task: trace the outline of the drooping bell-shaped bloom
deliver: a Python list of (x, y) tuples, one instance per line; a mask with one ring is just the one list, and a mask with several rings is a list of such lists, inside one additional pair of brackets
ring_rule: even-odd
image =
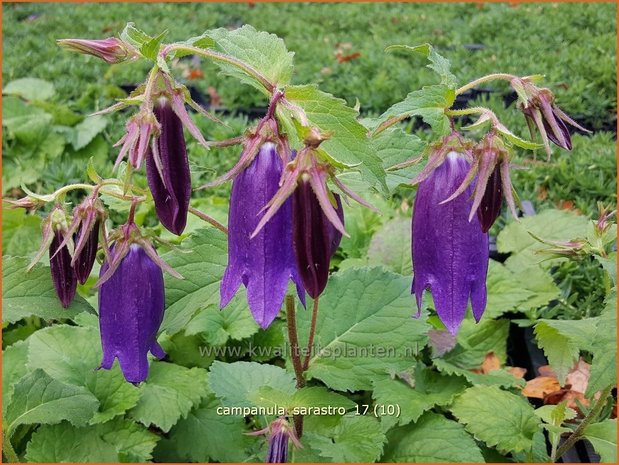
[[(84, 284), (89, 277), (95, 262), (98, 246), (99, 231), (101, 226), (100, 220), (96, 220), (94, 225), (90, 231), (83, 228), (78, 232), (78, 243), (83, 241), (83, 245), (78, 252), (77, 246), (72, 262), (75, 273), (80, 284)], [(81, 236), (85, 236), (84, 240)]]
[[(100, 368), (111, 369), (115, 358), (118, 358), (123, 375), (128, 382), (138, 383), (147, 379), (149, 368), (147, 356), (149, 351), (156, 357), (161, 359), (166, 355), (157, 342), (156, 337), (164, 315), (164, 285), (162, 269), (148, 255), (142, 247), (133, 243), (113, 274), (99, 288), (99, 317), (103, 356)], [(105, 262), (101, 269), (101, 276), (105, 275), (109, 264)], [(114, 255), (114, 247), (110, 252)]]
[(289, 440), (299, 449), (303, 447), (299, 440), (294, 427), (285, 417), (279, 417), (272, 422), (269, 426), (261, 430), (253, 432), (247, 434), (255, 436), (264, 434), (267, 435), (268, 445), (268, 451), (265, 459), (265, 463), (288, 463)]
[(182, 234), (186, 224), (191, 192), (191, 180), (182, 122), (167, 101), (163, 100), (157, 103), (154, 108), (154, 113), (161, 127), (159, 136), (154, 138), (149, 152), (146, 159), (146, 169), (148, 184), (154, 199), (157, 216), (165, 228), (177, 235)]
[(591, 132), (580, 125), (559, 108), (555, 103), (555, 96), (549, 89), (536, 87), (533, 77), (514, 78), (511, 83), (520, 98), (518, 106), (525, 116), (532, 135), (536, 127), (539, 132), (548, 157), (551, 155), (550, 142), (566, 150), (572, 150), (571, 136), (568, 125), (587, 133)]
[[(311, 297), (315, 299), (324, 291), (328, 280), (330, 259), (337, 249), (342, 236), (341, 232), (335, 228), (322, 209), (309, 181), (301, 179), (292, 197), (293, 203), (293, 244), (299, 272), (306, 290)], [(338, 194), (332, 194), (335, 203), (337, 215), (342, 224), (344, 223), (343, 208)]]
[(472, 202), (472, 186), (467, 187), (464, 192), (448, 202), (443, 203), (458, 187), (462, 183), (470, 168), (470, 164), (462, 154), (450, 152), (444, 162), (434, 170), (430, 176), (420, 183), (415, 200), (412, 224), (412, 251), (414, 276), (412, 290), (415, 295), (419, 313), (422, 306), (423, 292), (427, 289), (431, 291), (438, 316), (452, 334), (456, 333), (465, 316), (468, 302), (471, 301), (474, 318), (479, 321), (485, 309), (487, 296), (486, 287), (486, 279), (489, 255), (487, 234), (483, 233), (477, 215), (469, 221)]
[(503, 194), (503, 189), (500, 172), (500, 166), (497, 165), (492, 171), (488, 179), (484, 193), (480, 203), (477, 209), (477, 216), (479, 220), (481, 228), (484, 233), (488, 232), (500, 214)]
[(268, 327), (280, 311), (290, 278), (295, 282), (299, 298), (304, 302), (304, 291), (296, 269), (292, 241), (292, 221), (291, 202), (287, 201), (256, 236), (250, 237), (264, 214), (263, 208), (277, 191), (283, 168), (283, 163), (273, 144), (267, 143), (262, 146), (258, 154), (248, 167), (234, 179), (230, 200), (228, 248), (228, 264), (221, 283), (220, 308), (225, 307), (236, 293), (242, 282), (247, 289), (247, 299), (249, 307), (256, 322), (263, 328)]
[(64, 236), (62, 231), (56, 231), (49, 248), (50, 266), (52, 279), (56, 293), (63, 307), (67, 308), (74, 298), (76, 292), (77, 282), (77, 277), (71, 265), (71, 256), (67, 245), (63, 243)]

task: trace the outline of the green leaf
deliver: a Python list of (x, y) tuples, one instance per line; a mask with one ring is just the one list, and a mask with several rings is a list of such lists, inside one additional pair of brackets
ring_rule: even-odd
[[(400, 127), (391, 127), (370, 139), (370, 141), (377, 155), (382, 161), (382, 165), (385, 170), (389, 168), (417, 157), (421, 155), (426, 147), (426, 143), (415, 135), (409, 134), (405, 132)], [(423, 163), (421, 161), (413, 165), (396, 171), (386, 171), (386, 179), (387, 187), (392, 190), (401, 185), (410, 187), (410, 181), (416, 177), (423, 167)]]
[[(560, 241), (572, 240), (581, 237), (585, 237), (589, 223), (586, 217), (578, 215), (572, 211), (548, 209), (537, 215), (523, 218), (518, 221), (512, 221), (500, 232), (497, 238), (497, 247), (500, 253), (513, 253), (506, 263), (509, 268), (515, 271), (521, 271), (529, 267), (534, 266), (548, 258), (538, 253), (541, 249), (548, 247), (535, 239), (530, 235), (528, 231), (545, 240)], [(551, 264), (553, 260), (547, 260), (545, 264)]]
[(229, 340), (240, 340), (249, 337), (258, 332), (259, 326), (254, 320), (246, 302), (245, 289), (238, 290), (238, 294), (233, 300), (225, 309), (220, 310), (218, 305), (210, 305), (205, 309), (197, 313), (187, 325), (184, 333), (189, 336), (196, 334), (201, 334), (206, 343), (216, 346), (224, 345)]
[(507, 339), (509, 330), (509, 320), (496, 320), (484, 319), (478, 324), (467, 318), (463, 323), (457, 337), (457, 346), (452, 350), (443, 356), (444, 360), (461, 368), (470, 369), (480, 368), (487, 354), (493, 352), (498, 358), (503, 365), (506, 360)]
[(510, 131), (505, 127), (499, 124), (498, 131), (509, 143), (527, 150), (533, 150), (538, 149), (543, 147), (543, 144), (538, 143), (521, 138), (517, 136)]
[(328, 437), (322, 436), (314, 436), (311, 441), (311, 446), (318, 451), (322, 457), (328, 458), (337, 463), (348, 463), (361, 462), (370, 463), (378, 460), (382, 452), (385, 437), (380, 428), (380, 424), (375, 418), (368, 416), (344, 416), (333, 431)]
[(219, 287), (227, 262), (227, 236), (214, 228), (197, 230), (189, 239), (183, 242), (181, 251), (171, 251), (161, 257), (186, 279), (180, 280), (165, 274), (166, 302), (166, 312), (160, 329), (171, 335), (183, 330), (197, 311), (219, 303)]
[(591, 370), (586, 392), (587, 397), (591, 397), (597, 392), (602, 390), (608, 386), (617, 384), (617, 354), (615, 350), (608, 350), (617, 346), (617, 295), (615, 290), (607, 296), (605, 309), (598, 319), (596, 330), (592, 340), (591, 351), (593, 355)]
[[(269, 81), (280, 86), (288, 84), (292, 76), (294, 53), (288, 51), (283, 40), (276, 36), (267, 32), (258, 31), (250, 25), (245, 25), (240, 28), (231, 31), (223, 28), (208, 31), (204, 33), (214, 40), (216, 45), (216, 50), (231, 56), (248, 64), (266, 77)], [(266, 89), (252, 76), (239, 68), (226, 62), (215, 61), (224, 74), (237, 78), (242, 82), (250, 85), (266, 93)]]
[(11, 81), (6, 85), (2, 91), (3, 95), (10, 95), (20, 97), (26, 100), (48, 100), (55, 95), (55, 89), (52, 83), (38, 78), (23, 78)]
[(383, 224), (381, 227), (372, 237), (367, 254), (369, 266), (376, 266), (381, 265), (390, 270), (401, 275), (408, 276), (412, 273), (411, 242), (410, 234), (411, 224), (411, 218), (397, 217)]
[(451, 410), (461, 423), (466, 424), (465, 428), (477, 438), (492, 447), (496, 446), (499, 451), (505, 451), (514, 452), (531, 450), (533, 443), (533, 436), (538, 429), (540, 421), (536, 415), (532, 406), (521, 396), (504, 391), (495, 386), (476, 386), (468, 389), (460, 396), (456, 400)]
[(474, 385), (510, 387), (524, 387), (525, 383), (524, 380), (517, 378), (507, 371), (503, 369), (498, 370), (494, 370), (487, 374), (479, 374), (456, 366), (443, 359), (437, 358), (433, 360), (434, 366), (441, 372), (447, 374), (461, 376)]
[(134, 26), (136, 25), (132, 22), (128, 22), (123, 30), (120, 35), (121, 40), (128, 43), (132, 45), (139, 50), (152, 40), (152, 37), (147, 34)]
[(52, 282), (50, 268), (38, 264), (29, 272), (25, 272), (29, 264), (29, 259), (14, 257), (3, 257), (3, 310), (2, 315), (4, 323), (13, 323), (29, 316), (37, 316), (47, 321), (62, 319), (71, 319), (81, 312), (85, 311), (92, 312), (92, 307), (78, 294), (67, 309), (63, 308), (57, 296)]
[(75, 151), (79, 150), (85, 147), (100, 133), (104, 130), (107, 124), (107, 119), (103, 116), (99, 115), (95, 115), (86, 118), (74, 127), (73, 137), (71, 142)]
[(385, 52), (396, 51), (402, 51), (421, 55), (427, 58), (431, 63), (426, 66), (436, 72), (441, 78), (441, 83), (453, 89), (455, 89), (457, 85), (456, 77), (451, 73), (450, 68), (451, 64), (448, 60), (436, 52), (435, 48), (430, 44), (426, 43), (417, 46), (397, 45), (393, 45), (386, 48)]
[(616, 286), (617, 282), (617, 253), (613, 252), (607, 257), (594, 256), (598, 262), (599, 261), (611, 280), (613, 286)]
[(583, 434), (586, 439), (590, 441), (595, 450), (599, 455), (602, 463), (617, 463), (617, 423), (616, 419), (609, 419), (602, 422), (590, 424), (584, 429)]
[(140, 47), (140, 53), (145, 57), (151, 60), (156, 60), (158, 56), (159, 49), (162, 42), (167, 35), (169, 30), (166, 30), (161, 33), (155, 37), (149, 40)]
[(33, 435), (31, 440), (28, 444), (26, 455), (27, 461), (52, 463), (67, 462), (79, 463), (84, 462), (146, 462), (152, 458), (152, 452), (159, 437), (133, 422), (123, 419), (118, 419), (104, 424), (79, 428), (73, 426), (65, 422), (51, 426), (46, 425), (39, 428)]
[(13, 385), (29, 372), (26, 366), (28, 350), (28, 340), (25, 341), (19, 341), (6, 348), (2, 353), (2, 408), (4, 414), (7, 407), (10, 402), (13, 392)]
[(349, 399), (343, 396), (330, 391), (323, 387), (314, 386), (316, 387), (307, 387), (297, 390), (291, 397), (290, 404), (287, 406), (292, 409), (296, 407), (305, 408), (317, 407), (321, 408), (323, 407), (344, 408), (348, 410), (355, 407), (356, 403)]
[(387, 436), (388, 442), (381, 461), (388, 462), (420, 463), (453, 462), (484, 463), (484, 459), (479, 448), (472, 437), (465, 431), (463, 426), (454, 421), (434, 413), (426, 413), (416, 423), (397, 428), (389, 432)]
[(155, 425), (165, 432), (169, 431), (172, 426), (181, 418), (185, 418), (191, 409), (199, 404), (201, 400), (209, 393), (207, 382), (207, 370), (196, 368), (189, 369), (175, 364), (155, 361), (151, 364), (149, 378), (141, 387), (141, 396), (137, 405), (129, 412), (132, 417), (146, 426)]
[(209, 384), (211, 389), (222, 402), (223, 406), (240, 407), (251, 407), (256, 405), (254, 400), (258, 394), (260, 389), (267, 386), (288, 395), (292, 395), (295, 391), (295, 383), (293, 375), (280, 367), (252, 362), (243, 362), (227, 363), (216, 361), (211, 366), (209, 377)]
[(414, 379), (414, 387), (398, 379), (385, 379), (374, 382), (373, 397), (378, 405), (398, 405), (400, 409), (400, 415), (396, 417), (385, 416), (380, 422), (390, 427), (396, 424), (403, 425), (418, 421), (422, 414), (436, 406), (445, 406), (450, 404), (456, 395), (463, 391), (469, 385), (462, 377), (456, 376), (444, 375), (427, 368), (422, 364), (418, 364), (415, 370)]
[(40, 109), (27, 104), (18, 98), (10, 96), (3, 99), (3, 104), (2, 125), (6, 127), (10, 138), (15, 138), (21, 142), (29, 146), (36, 146), (37, 143), (45, 139), (51, 128), (52, 120), (52, 116)]
[(17, 256), (25, 257), (36, 252), (41, 240), (40, 226), (41, 220), (39, 216), (35, 214), (29, 214), (23, 209), (8, 209), (2, 208), (2, 251), (4, 255)]
[(316, 85), (302, 85), (298, 86), (287, 86), (285, 90), (286, 99), (303, 109), (310, 124), (318, 127), (321, 132), (330, 134), (330, 138), (320, 144), (318, 153), (336, 166), (349, 168), (356, 167), (360, 172), (364, 180), (371, 186), (380, 185), (382, 189), (386, 191), (385, 173), (380, 160), (368, 140), (366, 128), (357, 121), (358, 111), (347, 106), (345, 101), (327, 93), (320, 91)]
[(543, 350), (549, 361), (549, 363), (557, 375), (559, 382), (563, 385), (566, 377), (577, 361), (579, 356), (580, 350), (589, 350), (595, 334), (598, 318), (590, 318), (579, 320), (538, 320), (535, 329), (536, 338), (539, 345)]
[(455, 100), (455, 95), (454, 90), (445, 85), (441, 84), (440, 85), (426, 86), (419, 90), (409, 93), (404, 100), (395, 104), (383, 113), (378, 119), (382, 122), (374, 132), (375, 135), (384, 129), (394, 123), (413, 116), (420, 116), (425, 122), (431, 126), (437, 137), (445, 135), (449, 132), (450, 128), (449, 118), (445, 115), (445, 110), (451, 107)]
[(55, 379), (68, 383), (85, 387), (99, 400), (99, 409), (90, 421), (90, 424), (102, 423), (124, 413), (137, 404), (140, 394), (139, 389), (124, 380), (118, 365), (114, 366), (111, 370), (98, 370), (102, 356), (98, 327), (79, 327), (63, 325), (56, 325), (35, 332), (29, 339), (29, 358), (28, 367), (32, 369), (40, 368)]
[[(380, 268), (365, 269), (350, 269), (332, 275), (327, 288), (321, 298), (316, 327), (314, 351), (308, 372), (308, 377), (320, 379), (331, 388), (338, 390), (359, 390), (372, 388), (372, 381), (383, 378), (389, 373), (404, 370), (414, 361), (414, 357), (426, 342), (429, 327), (424, 318), (412, 319), (413, 301), (410, 295), (410, 278), (397, 275)], [(300, 310), (297, 314), (300, 341), (307, 340), (310, 323), (311, 312)]]
[(24, 424), (54, 424), (66, 420), (75, 425), (84, 425), (93, 415), (97, 411), (98, 402), (96, 398), (84, 388), (76, 386), (69, 385), (53, 379), (42, 370), (37, 369), (22, 378), (15, 384), (11, 401), (7, 408), (4, 426), (9, 437), (17, 426)]
[(243, 462), (247, 456), (246, 450), (251, 443), (255, 441), (245, 434), (245, 420), (241, 417), (229, 416), (216, 414), (216, 410), (220, 403), (211, 393), (200, 405), (189, 413), (186, 419), (182, 419), (170, 430), (170, 437), (181, 456), (188, 460), (195, 462), (206, 462), (210, 461), (227, 462)]

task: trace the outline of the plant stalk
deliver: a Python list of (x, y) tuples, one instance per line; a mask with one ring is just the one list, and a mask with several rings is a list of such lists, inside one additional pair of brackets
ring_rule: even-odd
[(314, 338), (315, 336), (317, 318), (319, 302), (319, 296), (314, 299), (313, 305), (311, 322), (305, 359), (303, 365), (303, 371), (308, 371), (309, 365), (313, 351)]
[(472, 81), (465, 85), (459, 88), (455, 91), (455, 95), (459, 95), (483, 83), (495, 80), (505, 80), (510, 81), (516, 77), (516, 76), (506, 73), (495, 73), (484, 76)]
[(561, 458), (567, 451), (573, 447), (578, 440), (582, 439), (584, 431), (588, 425), (596, 419), (605, 405), (612, 388), (612, 385), (603, 390), (599, 398), (594, 406), (585, 418), (581, 422), (576, 429), (565, 441), (562, 445), (556, 452), (556, 456), (551, 457), (552, 463)]
[[(288, 335), (290, 344), (291, 358), (296, 378), (296, 385), (297, 389), (305, 388), (305, 381), (302, 364), (301, 357), (299, 350), (298, 335), (296, 325), (296, 321), (294, 297), (290, 295), (286, 295), (285, 301)], [(303, 426), (303, 415), (295, 415), (293, 419), (298, 438), (302, 438)]]
[(9, 437), (4, 430), (2, 437), (3, 436), (2, 450), (3, 454), (6, 458), (8, 463), (18, 463), (20, 462), (19, 458), (12, 445)]
[(190, 206), (187, 210), (191, 213), (210, 224), (227, 235), (229, 230), (222, 224), (213, 218), (199, 210), (195, 208)]

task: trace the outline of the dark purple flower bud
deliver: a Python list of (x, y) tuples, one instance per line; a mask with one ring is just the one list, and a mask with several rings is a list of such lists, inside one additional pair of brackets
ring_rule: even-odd
[[(327, 217), (318, 200), (309, 181), (301, 179), (293, 195), (293, 244), (299, 272), (303, 281), (303, 285), (310, 296), (315, 299), (324, 291), (328, 280), (330, 259), (337, 249), (342, 235)], [(339, 220), (343, 225), (344, 217), (341, 201), (337, 195), (333, 194), (337, 206), (336, 210)]]
[(77, 243), (82, 243), (82, 235), (87, 233), (87, 237), (83, 239), (84, 244), (79, 252), (76, 247), (76, 254), (72, 262), (75, 273), (80, 284), (84, 284), (88, 279), (93, 268), (98, 248), (99, 230), (101, 225), (100, 220), (96, 220), (90, 231), (85, 230), (81, 228), (78, 234), (79, 239), (78, 239)]
[(154, 139), (146, 160), (146, 169), (148, 184), (153, 196), (156, 212), (163, 226), (170, 231), (177, 235), (181, 235), (186, 225), (191, 189), (191, 180), (182, 122), (167, 102), (162, 105), (155, 105), (154, 112), (161, 126), (160, 136)]
[(415, 200), (412, 224), (412, 251), (414, 276), (412, 290), (416, 297), (418, 311), (421, 311), (423, 291), (427, 289), (431, 290), (437, 314), (450, 332), (455, 334), (465, 316), (467, 305), (470, 298), (475, 319), (479, 321), (485, 309), (487, 296), (486, 289), (486, 279), (488, 264), (488, 235), (482, 232), (477, 216), (468, 221), (472, 203), (471, 197), (473, 192), (472, 186), (467, 187), (464, 192), (448, 202), (443, 203), (462, 183), (470, 168), (469, 162), (461, 155), (452, 151), (446, 158), (445, 162), (433, 171), (430, 176), (420, 183)]
[(482, 232), (487, 233), (492, 226), (499, 215), (501, 210), (503, 190), (500, 171), (500, 165), (496, 165), (490, 175), (486, 185), (484, 193), (478, 208), (477, 209), (477, 216), (479, 220)]
[(67, 245), (62, 245), (64, 241), (63, 233), (60, 231), (56, 231), (51, 243), (49, 250), (50, 264), (52, 279), (57, 295), (63, 307), (67, 308), (74, 298), (77, 285), (77, 277), (71, 265), (71, 257)]
[(288, 463), (288, 450), (289, 436), (284, 432), (277, 432), (270, 437), (269, 440), (268, 450), (266, 458), (265, 463)]
[(291, 202), (287, 200), (259, 233), (252, 238), (251, 235), (264, 215), (263, 209), (278, 189), (283, 167), (283, 163), (273, 144), (266, 143), (262, 146), (258, 154), (247, 168), (238, 175), (233, 183), (231, 195), (228, 225), (228, 264), (222, 280), (220, 305), (221, 309), (228, 304), (242, 283), (247, 287), (247, 298), (249, 307), (256, 322), (263, 328), (267, 328), (279, 313), (287, 290), (289, 278), (295, 282), (299, 297), (304, 304), (304, 292), (295, 264), (292, 245), (292, 223)]
[[(164, 315), (164, 285), (162, 269), (148, 255), (142, 247), (133, 243), (115, 271), (99, 288), (99, 317), (103, 356), (101, 368), (110, 369), (117, 357), (124, 376), (128, 382), (137, 383), (147, 380), (149, 368), (147, 355), (149, 351), (156, 357), (161, 359), (166, 355), (157, 342), (156, 337)], [(101, 268), (100, 276), (104, 275), (109, 267), (106, 261)], [(110, 253), (114, 255), (114, 247)]]
[(245, 434), (254, 435), (259, 435), (266, 434), (268, 441), (268, 449), (265, 463), (288, 463), (289, 439), (298, 448), (303, 448), (295, 431), (295, 427), (287, 421), (285, 417), (281, 417), (276, 419), (267, 427), (261, 430)]

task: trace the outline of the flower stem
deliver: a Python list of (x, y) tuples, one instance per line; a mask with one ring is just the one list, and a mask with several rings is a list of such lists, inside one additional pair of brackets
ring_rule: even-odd
[(224, 225), (220, 223), (216, 220), (208, 215), (195, 208), (190, 206), (188, 209), (188, 211), (196, 216), (201, 219), (205, 221), (224, 233), (224, 234), (228, 234), (228, 229)]
[(4, 430), (3, 435), (3, 439), (2, 450), (3, 454), (6, 458), (8, 463), (18, 463), (20, 462), (19, 458), (12, 445), (9, 437)]
[(319, 296), (314, 299), (313, 305), (311, 322), (305, 359), (303, 365), (303, 371), (306, 371), (309, 367), (311, 356), (313, 352), (314, 336), (315, 336), (317, 316), (318, 312), (319, 300)]
[(277, 86), (273, 83), (265, 76), (252, 66), (243, 61), (228, 55), (209, 49), (204, 49), (192, 46), (180, 44), (171, 44), (162, 50), (161, 55), (164, 57), (172, 51), (179, 50), (192, 53), (206, 57), (212, 60), (230, 64), (240, 69), (244, 72), (253, 77), (264, 86), (269, 93), (272, 93)]
[[(305, 381), (299, 348), (297, 328), (296, 327), (296, 321), (294, 297), (290, 295), (286, 295), (285, 302), (288, 333), (291, 354), (291, 358), (296, 377), (296, 385), (297, 389), (305, 388)], [(295, 415), (293, 419), (294, 421), (296, 433), (298, 438), (301, 438), (303, 430), (303, 415)]]
[(555, 455), (551, 457), (552, 462), (554, 462), (562, 457), (567, 451), (573, 447), (578, 440), (582, 439), (583, 433), (587, 426), (597, 418), (607, 401), (612, 388), (612, 386), (609, 386), (601, 392), (601, 394), (594, 406), (587, 415), (581, 422), (576, 429), (557, 450)]
[(455, 91), (455, 95), (459, 95), (483, 83), (495, 80), (505, 80), (510, 81), (516, 77), (514, 75), (506, 73), (495, 73), (484, 76), (472, 81), (465, 85), (459, 88)]
[(480, 107), (472, 107), (470, 108), (460, 109), (454, 110), (450, 109), (445, 111), (445, 114), (449, 116), (462, 116), (476, 114), (482, 114), (488, 110), (484, 108)]

